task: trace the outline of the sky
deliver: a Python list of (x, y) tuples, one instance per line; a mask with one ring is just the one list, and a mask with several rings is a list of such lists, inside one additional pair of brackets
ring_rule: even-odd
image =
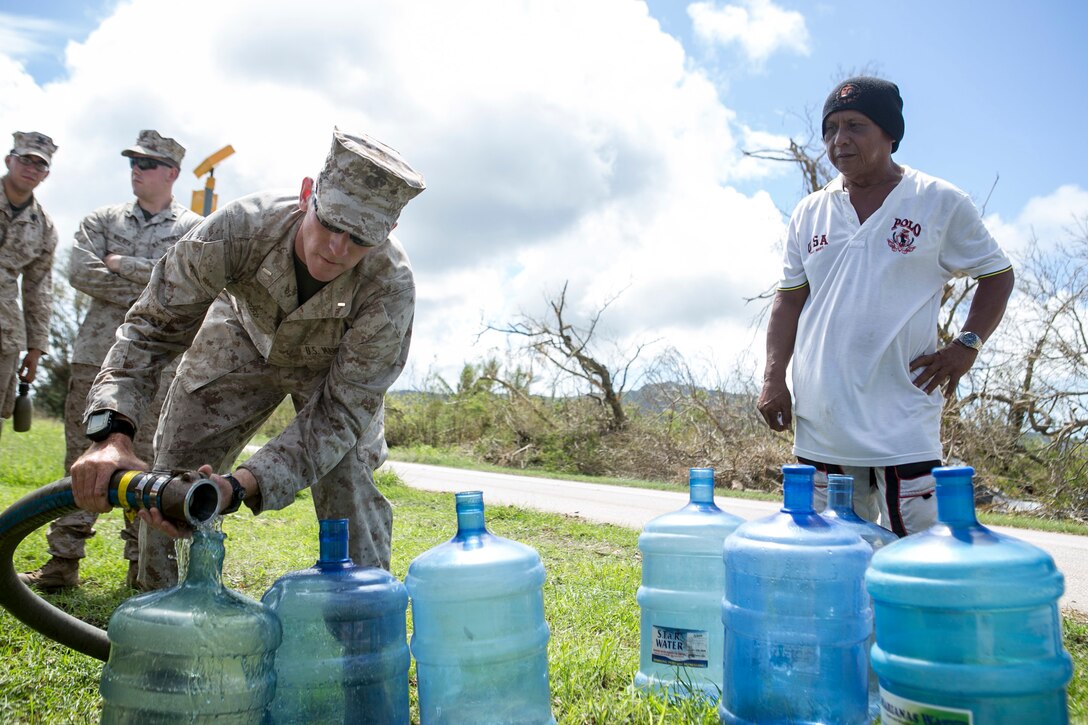
[(305, 4), (280, 0), (192, 0), (178, 4), (150, 0), (0, 0), (0, 135), (31, 130), (47, 132), (60, 147), (38, 197), (54, 219), (66, 249), (82, 217), (95, 208), (131, 199), (127, 162), (119, 154), (146, 127), (177, 138), (188, 150), (174, 195), (185, 204), (202, 184), (190, 171), (228, 142), (237, 151), (215, 169), (220, 202), (263, 189), (298, 189), (302, 178), (318, 174), (334, 128), (371, 134), (397, 149), (426, 178), (428, 189), (406, 207), (397, 230), (416, 270), (418, 301), (410, 364), (396, 388), (420, 388), (435, 374), (454, 384), (464, 363), (506, 356), (519, 341), (487, 329), (547, 315), (547, 303), (567, 285), (567, 317), (577, 323), (604, 309), (597, 328), (598, 356), (615, 364), (642, 344), (641, 361), (673, 348), (696, 369), (727, 377), (733, 370), (758, 378), (763, 354), (762, 303), (750, 301), (777, 282), (785, 220), (804, 192), (794, 167), (744, 156), (744, 152), (807, 142), (829, 90), (844, 77), (863, 70), (896, 81), (903, 95), (906, 133), (894, 160), (951, 181), (976, 199), (994, 236), (1014, 256), (1034, 237), (1049, 245), (1066, 239), (1088, 214), (1088, 150), (1079, 140), (1088, 112), (1088, 48), (1079, 36), (1088, 23), (1088, 3), (1036, 2), (713, 0), (689, 3), (678, 0), (323, 0)]

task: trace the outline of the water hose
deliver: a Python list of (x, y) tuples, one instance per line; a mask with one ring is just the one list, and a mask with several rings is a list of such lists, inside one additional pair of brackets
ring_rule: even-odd
[[(110, 645), (105, 631), (69, 615), (43, 599), (19, 580), (14, 564), (14, 552), (23, 539), (45, 524), (77, 509), (68, 476), (31, 492), (0, 513), (0, 605), (29, 627), (70, 648), (103, 661), (108, 659)], [(117, 471), (110, 480), (109, 502), (130, 511), (158, 509), (165, 518), (195, 526), (209, 521), (218, 513), (220, 502), (218, 487), (214, 482), (194, 472), (167, 472)]]

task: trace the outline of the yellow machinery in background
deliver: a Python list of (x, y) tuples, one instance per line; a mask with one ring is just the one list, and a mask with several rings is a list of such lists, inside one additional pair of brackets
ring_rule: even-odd
[(214, 166), (236, 152), (231, 145), (227, 145), (211, 155), (198, 165), (194, 170), (194, 174), (198, 179), (206, 174), (208, 175), (204, 189), (193, 192), (191, 209), (204, 216), (211, 214), (217, 207), (217, 196), (214, 192), (215, 185)]

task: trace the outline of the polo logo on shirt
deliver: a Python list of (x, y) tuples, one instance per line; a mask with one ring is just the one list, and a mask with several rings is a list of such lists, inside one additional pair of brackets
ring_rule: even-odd
[(813, 235), (811, 240), (807, 246), (807, 250), (810, 255), (827, 246), (828, 242), (826, 234), (820, 235)]
[(896, 218), (892, 226), (891, 233), (891, 237), (887, 241), (888, 246), (894, 251), (903, 254), (908, 254), (916, 249), (914, 242), (921, 235), (922, 229), (921, 225), (908, 219), (904, 219)]

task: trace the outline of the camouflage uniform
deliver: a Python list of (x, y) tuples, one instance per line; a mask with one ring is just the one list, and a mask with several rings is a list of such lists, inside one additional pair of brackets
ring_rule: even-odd
[[(178, 350), (187, 348), (162, 412), (156, 442), (156, 468), (193, 469), (204, 463), (225, 471), (254, 433), (288, 394), (298, 414), (285, 430), (242, 464), (257, 478), (261, 496), (253, 511), (281, 509), (293, 502), (298, 491), (310, 486), (318, 518), (349, 518), (351, 556), (357, 565), (390, 567), (391, 506), (373, 484), (373, 471), (385, 460), (384, 393), (402, 371), (408, 355), (415, 301), (415, 283), (410, 263), (400, 243), (388, 234), (402, 206), (423, 188), (422, 178), (408, 167), (388, 163), (379, 168), (338, 154), (361, 155), (357, 147), (347, 148), (339, 132), (314, 195), (327, 218), (374, 248), (356, 265), (333, 279), (300, 306), (296, 272), (295, 238), (303, 219), (296, 194), (260, 193), (231, 202), (169, 250), (124, 324), (88, 400), (87, 413), (110, 408), (139, 423), (150, 394), (142, 382), (153, 377)], [(147, 581), (146, 572), (173, 547), (159, 531), (142, 526), (140, 586), (166, 586), (169, 582)], [(357, 177), (361, 166), (368, 171), (365, 179)]]
[[(150, 279), (153, 266), (173, 244), (204, 218), (174, 201), (165, 209), (147, 218), (135, 199), (129, 202), (100, 208), (83, 219), (76, 234), (68, 271), (70, 285), (90, 297), (90, 304), (75, 340), (71, 360), (71, 374), (65, 408), (66, 472), (91, 443), (86, 439), (83, 416), (87, 395), (130, 306), (135, 302)], [(98, 515), (79, 510), (52, 523), (47, 537), (50, 555), (67, 559), (82, 559), (85, 555), (84, 541), (94, 535), (93, 527)], [(136, 145), (121, 152), (125, 156), (146, 156), (180, 166), (185, 150), (180, 144), (153, 131), (140, 131)], [(157, 418), (176, 367), (174, 363), (163, 370), (151, 408), (154, 414), (148, 425), (138, 430), (134, 443), (136, 455), (149, 463), (154, 460), (153, 442)], [(132, 520), (120, 534), (125, 543), (124, 557), (133, 563), (138, 560), (138, 524)], [(105, 259), (110, 254), (120, 255), (119, 270), (116, 274), (107, 267)]]
[[(32, 349), (48, 350), (52, 295), (52, 268), (54, 252), (58, 241), (57, 233), (52, 221), (35, 197), (16, 217), (2, 185), (0, 183), (0, 418), (9, 418), (13, 413), (21, 351)], [(15, 133), (15, 154), (35, 154), (49, 162), (56, 147), (48, 137), (38, 133)]]
[[(72, 368), (65, 413), (66, 472), (89, 444), (84, 432), (83, 416), (87, 395), (127, 311), (149, 281), (153, 265), (180, 238), (201, 221), (201, 217), (175, 201), (166, 209), (147, 219), (134, 200), (126, 203), (101, 208), (84, 218), (76, 235), (69, 266), (69, 280), (72, 287), (90, 296), (91, 302), (75, 341), (71, 361)], [(50, 528), (47, 538), (51, 555), (66, 558), (84, 558), (84, 540), (94, 535), (93, 527), (97, 515), (81, 511), (58, 519)], [(149, 463), (154, 460), (153, 443), (156, 413), (139, 431), (135, 441), (135, 453)], [(151, 410), (157, 412), (161, 407), (173, 376), (175, 364), (163, 370)], [(138, 528), (133, 522), (121, 533), (125, 543), (125, 558), (135, 562), (139, 556), (136, 538)], [(109, 270), (104, 261), (108, 254), (122, 255), (119, 274)]]

